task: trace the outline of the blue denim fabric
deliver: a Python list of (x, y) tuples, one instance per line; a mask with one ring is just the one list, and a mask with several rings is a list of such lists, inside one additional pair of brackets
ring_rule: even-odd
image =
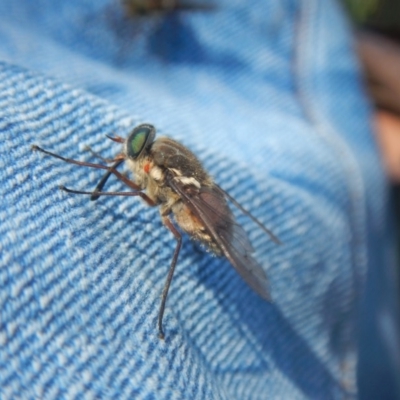
[[(357, 397), (356, 370), (359, 343), (373, 344), (383, 335), (368, 336), (370, 326), (376, 327), (378, 288), (367, 292), (369, 320), (359, 329), (359, 309), (367, 270), (380, 277), (393, 265), (384, 178), (369, 124), (370, 111), (363, 94), (346, 24), (334, 1), (253, 1), (220, 1), (215, 12), (128, 19), (116, 0), (59, 2), (19, 0), (12, 2), (0, 1), (0, 177), (1, 181), (0, 236), (0, 398), (233, 399), (337, 399)], [(163, 228), (157, 210), (148, 208), (136, 198), (102, 198), (93, 203), (86, 197), (69, 195), (58, 190), (58, 184), (91, 191), (103, 173), (75, 166), (30, 151), (32, 143), (74, 159), (96, 161), (85, 149), (86, 144), (107, 158), (115, 155), (120, 148), (105, 137), (106, 133), (126, 136), (135, 125), (145, 121), (155, 124), (159, 132), (180, 140), (197, 154), (218, 183), (279, 236), (284, 245), (276, 246), (248, 219), (238, 216), (257, 251), (257, 258), (269, 276), (273, 303), (267, 303), (253, 293), (224, 259), (213, 257), (185, 237), (165, 314), (166, 341), (158, 340), (156, 324), (161, 292), (175, 245), (172, 235)], [(387, 332), (393, 336), (392, 302), (385, 303)], [(361, 385), (374, 387), (374, 364), (361, 371), (368, 378)], [(107, 190), (125, 190), (122, 184), (111, 178)], [(385, 341), (383, 360), (392, 349)]]

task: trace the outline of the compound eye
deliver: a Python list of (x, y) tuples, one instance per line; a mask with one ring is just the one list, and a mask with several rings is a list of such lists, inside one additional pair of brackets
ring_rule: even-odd
[(127, 154), (129, 158), (134, 159), (138, 158), (147, 147), (153, 142), (155, 135), (155, 128), (151, 125), (147, 124), (143, 124), (136, 127), (132, 132), (128, 138), (127, 143)]

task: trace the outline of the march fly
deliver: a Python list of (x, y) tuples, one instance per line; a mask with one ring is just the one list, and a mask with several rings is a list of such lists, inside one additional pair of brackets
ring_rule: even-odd
[(128, 16), (138, 16), (143, 15), (143, 16), (162, 13), (186, 11), (209, 11), (214, 8), (212, 4), (190, 0), (120, 0)]
[[(165, 338), (162, 323), (168, 293), (181, 247), (182, 237), (176, 225), (193, 239), (199, 242), (217, 256), (225, 256), (250, 287), (264, 299), (270, 300), (266, 273), (253, 257), (253, 249), (244, 230), (236, 222), (227, 202), (229, 200), (269, 235), (274, 242), (280, 243), (277, 237), (227, 193), (218, 186), (204, 169), (195, 155), (180, 143), (168, 137), (155, 138), (156, 132), (151, 124), (142, 124), (134, 128), (126, 140), (119, 136), (108, 138), (123, 145), (122, 151), (112, 160), (101, 159), (112, 166), (84, 162), (66, 158), (36, 146), (32, 148), (72, 164), (105, 170), (106, 172), (94, 191), (88, 192), (60, 187), (68, 193), (91, 195), (91, 200), (96, 200), (101, 196), (139, 196), (150, 206), (158, 206), (163, 224), (171, 231), (177, 242), (162, 294), (162, 298), (158, 316), (159, 338)], [(133, 190), (128, 192), (102, 192), (103, 188), (107, 180), (112, 174)], [(134, 176), (134, 181), (120, 173), (116, 168), (124, 161)], [(175, 224), (171, 218), (171, 214), (174, 218)]]

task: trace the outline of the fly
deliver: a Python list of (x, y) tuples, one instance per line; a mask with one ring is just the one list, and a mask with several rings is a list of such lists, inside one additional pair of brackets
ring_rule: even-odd
[[(195, 155), (180, 143), (168, 137), (155, 138), (156, 130), (151, 124), (142, 124), (134, 128), (126, 140), (120, 137), (108, 137), (115, 142), (122, 144), (123, 150), (112, 160), (107, 160), (95, 154), (112, 166), (79, 161), (63, 157), (43, 149), (35, 145), (31, 148), (72, 164), (106, 170), (105, 174), (93, 192), (89, 192), (69, 189), (63, 186), (59, 188), (69, 193), (90, 195), (92, 200), (97, 200), (101, 196), (139, 196), (150, 206), (158, 206), (163, 224), (170, 230), (177, 242), (162, 294), (162, 298), (158, 316), (159, 338), (165, 338), (162, 323), (168, 293), (181, 247), (182, 236), (176, 225), (193, 239), (199, 242), (218, 256), (225, 256), (250, 287), (265, 300), (270, 300), (267, 278), (263, 269), (251, 255), (254, 251), (243, 228), (237, 224), (227, 202), (229, 200), (260, 227), (275, 243), (280, 244), (279, 239), (259, 221), (247, 211), (232, 197), (217, 185), (205, 170)], [(129, 192), (102, 192), (103, 188), (107, 180), (112, 174), (133, 190)], [(131, 180), (117, 170), (118, 166), (125, 161), (136, 179)], [(176, 224), (171, 219), (172, 214)]]
[(208, 11), (213, 9), (213, 6), (211, 4), (203, 3), (195, 3), (190, 0), (183, 1), (181, 0), (121, 0), (122, 4), (126, 11), (129, 16), (148, 15), (160, 13), (164, 13), (182, 11)]

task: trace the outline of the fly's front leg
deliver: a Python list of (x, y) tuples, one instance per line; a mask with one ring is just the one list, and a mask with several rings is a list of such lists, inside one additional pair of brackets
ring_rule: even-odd
[(162, 298), (158, 318), (159, 338), (163, 340), (165, 336), (163, 331), (162, 322), (168, 293), (173, 276), (181, 247), (182, 241), (182, 236), (178, 230), (175, 227), (168, 216), (163, 216), (162, 220), (164, 224), (171, 232), (174, 236), (177, 241), (176, 247), (173, 256), (171, 264), (162, 293)]
[(104, 157), (100, 154), (92, 149), (89, 145), (86, 145), (85, 148), (85, 150), (91, 153), (94, 157), (99, 159), (105, 163), (105, 164), (109, 164), (114, 162), (117, 160), (113, 159), (109, 159)]
[(60, 186), (60, 190), (62, 190), (69, 193), (76, 194), (103, 196), (118, 196), (131, 197), (135, 197), (137, 196), (142, 198), (147, 204), (149, 206), (153, 207), (157, 205), (148, 195), (140, 191), (128, 192), (95, 192), (81, 191), (67, 188), (64, 186)]
[[(101, 164), (97, 164), (93, 163), (80, 161), (64, 157), (46, 150), (36, 145), (32, 145), (31, 147), (33, 151), (39, 151), (43, 153), (51, 156), (58, 159), (62, 160), (62, 161), (76, 165), (89, 167), (92, 168), (105, 170), (113, 174), (120, 180), (133, 189), (139, 191), (143, 189), (138, 185), (133, 182), (118, 171), (116, 170), (114, 166), (109, 167)], [(122, 160), (122, 158), (117, 158), (116, 161)]]
[(106, 164), (114, 163), (108, 171), (104, 174), (102, 178), (97, 185), (95, 189), (94, 188), (94, 194), (90, 197), (90, 200), (93, 201), (97, 200), (100, 196), (96, 194), (95, 193), (100, 192), (101, 192), (105, 185), (108, 180), (113, 173), (112, 170), (116, 169), (124, 160), (124, 157), (119, 156), (119, 159), (118, 156), (114, 159), (109, 159), (105, 158), (98, 153), (93, 150), (90, 146), (86, 146), (86, 150), (90, 152), (94, 157), (98, 158), (104, 162)]
[[(94, 190), (94, 192), (90, 198), (91, 202), (92, 201), (98, 200), (99, 196), (97, 193), (102, 191), (103, 188), (109, 178), (113, 173), (111, 169), (104, 174), (102, 178), (99, 182)], [(124, 160), (118, 160), (118, 161), (114, 163), (111, 167), (112, 169), (116, 169), (123, 161)]]

